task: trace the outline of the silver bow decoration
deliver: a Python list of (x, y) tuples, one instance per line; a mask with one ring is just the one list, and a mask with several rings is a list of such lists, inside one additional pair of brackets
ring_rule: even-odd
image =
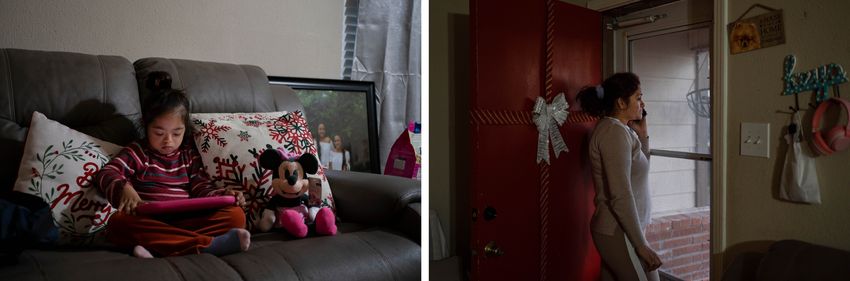
[(562, 91), (558, 94), (550, 104), (546, 104), (544, 97), (538, 97), (535, 104), (533, 114), (533, 120), (538, 130), (537, 155), (537, 164), (544, 160), (550, 164), (548, 150), (550, 138), (556, 159), (561, 152), (569, 152), (566, 144), (560, 133), (559, 128), (567, 119), (569, 114), (568, 110), (569, 106)]

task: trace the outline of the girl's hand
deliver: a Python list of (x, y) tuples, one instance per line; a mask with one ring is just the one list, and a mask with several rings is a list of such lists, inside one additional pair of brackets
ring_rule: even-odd
[(647, 271), (653, 271), (659, 268), (663, 264), (660, 258), (654, 250), (647, 246), (643, 246), (636, 249), (636, 251), (641, 260), (645, 263)]
[(131, 215), (135, 215), (135, 210), (137, 206), (143, 202), (140, 198), (138, 194), (133, 187), (128, 181), (124, 186), (120, 202), (117, 208), (118, 210)]
[(231, 190), (233, 189), (228, 189), (222, 194), (225, 195), (230, 195), (235, 197), (236, 199), (236, 205), (242, 207), (243, 207), (247, 204), (243, 194), (241, 191)]

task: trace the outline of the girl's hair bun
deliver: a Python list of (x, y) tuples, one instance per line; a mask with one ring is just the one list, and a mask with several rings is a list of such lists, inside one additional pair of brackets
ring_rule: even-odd
[(171, 77), (169, 73), (164, 71), (155, 71), (148, 74), (145, 85), (147, 89), (156, 92), (168, 90), (171, 90), (172, 81)]

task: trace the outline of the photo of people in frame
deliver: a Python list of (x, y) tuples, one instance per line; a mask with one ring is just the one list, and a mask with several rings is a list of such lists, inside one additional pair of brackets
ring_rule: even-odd
[(297, 95), (302, 102), (311, 132), (317, 144), (318, 157), (323, 167), (330, 170), (372, 172), (371, 167), (369, 149), (369, 136), (367, 112), (364, 100), (366, 100), (365, 93), (327, 90), (314, 90), (296, 89)]
[(375, 88), (374, 82), (331, 79), (268, 76), (270, 84), (274, 87), (285, 87), (279, 91), (293, 93), (299, 99), (312, 136), (316, 145), (317, 153), (321, 165), (327, 169), (335, 170), (374, 173), (381, 174), (381, 169), (378, 148), (378, 121), (377, 123)]

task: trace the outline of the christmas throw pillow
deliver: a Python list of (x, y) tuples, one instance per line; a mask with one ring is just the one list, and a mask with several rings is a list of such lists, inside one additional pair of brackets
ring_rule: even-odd
[(48, 118), (39, 112), (34, 112), (32, 117), (14, 190), (38, 196), (45, 200), (51, 208), (53, 219), (60, 232), (59, 244), (70, 245), (87, 245), (97, 242), (103, 242), (102, 230), (106, 227), (109, 217), (116, 211), (101, 194), (93, 182), (93, 175), (120, 150), (120, 146), (83, 134)]
[[(249, 230), (260, 216), (264, 207), (272, 195), (271, 184), (272, 171), (261, 168), (258, 161), (260, 154), (267, 149), (284, 149), (289, 152), (299, 155), (306, 152), (317, 155), (316, 146), (305, 119), (300, 111), (288, 112), (248, 113), (200, 113), (190, 114), (194, 133), (194, 139), (204, 164), (204, 168), (216, 186), (232, 188), (243, 192), (247, 201), (246, 214)], [(334, 208), (333, 200), (328, 182), (321, 167), (317, 173), (310, 176), (321, 180), (321, 188), (309, 190), (310, 205)]]

